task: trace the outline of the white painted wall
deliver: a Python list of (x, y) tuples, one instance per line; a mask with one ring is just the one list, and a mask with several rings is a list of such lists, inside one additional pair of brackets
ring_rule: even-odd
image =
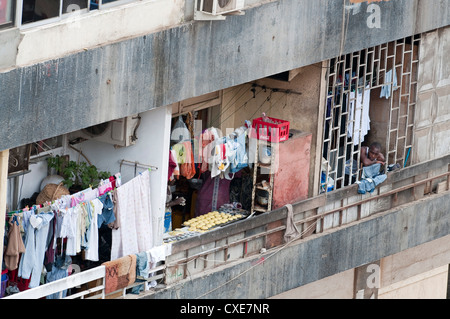
[(448, 53), (450, 49), (450, 28), (446, 27), (425, 34), (422, 38), (420, 49), (417, 102), (415, 117), (415, 121), (414, 144), (412, 150), (412, 163), (417, 163), (441, 157), (450, 153), (450, 142), (449, 138), (450, 124), (450, 59)]
[[(24, 198), (30, 198), (36, 192), (40, 193), (40, 187), (41, 183), (46, 176), (48, 171), (47, 167), (47, 163), (45, 159), (35, 162), (29, 163), (29, 171), (27, 174), (21, 175), (15, 178), (8, 178), (7, 189), (7, 204), (9, 210), (15, 210), (20, 207), (14, 205), (15, 200), (18, 200), (17, 205), (20, 205), (20, 200)], [(61, 147), (48, 152), (53, 156), (67, 154), (65, 151), (65, 148)], [(17, 199), (14, 198), (14, 188), (16, 181), (18, 184)]]
[[(156, 166), (159, 169), (151, 171), (150, 178), (151, 198), (153, 215), (158, 217), (152, 221), (154, 234), (159, 234), (157, 238), (162, 239), (163, 226), (167, 187), (169, 154), (170, 142), (171, 114), (171, 107), (166, 106), (154, 109), (141, 114), (141, 123), (137, 131), (137, 135), (138, 139), (135, 145), (117, 149), (112, 145), (91, 140), (78, 144), (77, 148), (81, 150), (100, 171), (108, 171), (113, 174), (120, 171), (122, 178), (122, 183), (125, 183), (134, 177), (135, 170), (134, 166), (123, 165), (120, 170), (120, 161), (123, 159), (130, 161)], [(137, 173), (142, 172), (145, 168), (138, 168)]]
[[(137, 132), (138, 139), (135, 145), (115, 149), (113, 145), (91, 140), (75, 145), (100, 171), (108, 171), (113, 174), (120, 172), (122, 176), (122, 183), (126, 183), (134, 177), (135, 170), (134, 166), (120, 165), (121, 159), (156, 166), (158, 170), (152, 170), (150, 177), (151, 198), (152, 208), (155, 218), (152, 223), (157, 245), (162, 238), (166, 198), (168, 166), (170, 142), (171, 114), (171, 107), (163, 106), (140, 114), (142, 119)], [(39, 192), (42, 180), (47, 176), (47, 165), (45, 160), (29, 166), (31, 172), (19, 177), (19, 199), (31, 197), (34, 192)], [(61, 148), (54, 151), (53, 154), (69, 154), (72, 161), (85, 161), (78, 152), (68, 149)], [(18, 207), (10, 207), (13, 200), (14, 179), (10, 179), (8, 183), (8, 193), (7, 198), (10, 211)], [(138, 168), (137, 173), (142, 172), (146, 168)]]

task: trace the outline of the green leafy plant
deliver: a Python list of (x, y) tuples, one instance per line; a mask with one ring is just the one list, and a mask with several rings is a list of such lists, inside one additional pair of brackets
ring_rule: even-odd
[(110, 172), (104, 171), (98, 171), (95, 165), (90, 165), (85, 162), (77, 162), (69, 160), (65, 157), (60, 156), (56, 155), (58, 156), (48, 158), (47, 160), (48, 166), (56, 170), (57, 174), (61, 175), (64, 179), (63, 184), (68, 188), (85, 189), (89, 187), (95, 187), (99, 183), (101, 179), (106, 179), (111, 176)]

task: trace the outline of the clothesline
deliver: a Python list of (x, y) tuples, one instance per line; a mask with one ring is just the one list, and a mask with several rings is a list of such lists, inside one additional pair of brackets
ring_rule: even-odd
[[(56, 199), (42, 204), (37, 204), (33, 205), (29, 208), (28, 206), (22, 209), (6, 212), (6, 219), (15, 215), (19, 216), (23, 216), (23, 213), (32, 210), (36, 211), (40, 208), (48, 207), (55, 203)], [(115, 187), (108, 188), (108, 183), (111, 183), (111, 180), (101, 180), (95, 189), (99, 190), (99, 196), (95, 196), (98, 197), (109, 191), (114, 189)], [(69, 196), (72, 200), (72, 198), (84, 193), (89, 190), (92, 190), (92, 187), (86, 189), (71, 195), (62, 195), (65, 196)], [(120, 179), (120, 173), (113, 175), (119, 177), (114, 177), (115, 181), (115, 186), (120, 186), (121, 182)], [(106, 188), (101, 189), (101, 187), (104, 187), (106, 184)]]
[[(94, 262), (100, 261), (99, 240), (101, 226), (106, 225), (111, 229), (110, 260), (113, 261), (124, 256), (138, 253), (142, 251), (151, 251), (154, 245), (163, 241), (158, 239), (153, 222), (158, 216), (151, 214), (150, 185), (150, 170), (146, 170), (133, 179), (122, 185), (120, 179), (114, 177), (114, 181), (108, 180), (102, 180), (97, 189), (88, 188), (72, 195), (63, 195), (56, 200), (19, 211), (9, 212), (9, 215), (22, 214), (13, 225), (19, 234), (18, 239), (25, 247), (14, 252), (17, 262), (8, 269), (17, 273), (17, 278), (24, 282), (22, 289), (34, 288), (40, 285), (43, 266), (52, 268), (51, 272), (47, 272), (46, 282), (70, 275), (66, 267), (60, 263), (59, 257), (71, 263), (71, 256), (76, 256), (83, 251), (83, 260)], [(57, 252), (60, 246), (61, 256)], [(23, 238), (20, 232), (25, 233)]]

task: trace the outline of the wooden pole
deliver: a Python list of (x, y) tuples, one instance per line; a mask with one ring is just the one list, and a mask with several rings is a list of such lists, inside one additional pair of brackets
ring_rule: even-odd
[(5, 225), (7, 205), (6, 201), (7, 197), (7, 183), (8, 171), (9, 149), (0, 151), (0, 249), (1, 253), (0, 258), (0, 266), (3, 262), (3, 251), (4, 249), (3, 240), (5, 233)]

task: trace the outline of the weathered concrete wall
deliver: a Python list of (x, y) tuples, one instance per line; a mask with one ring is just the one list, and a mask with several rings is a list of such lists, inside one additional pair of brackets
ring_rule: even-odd
[(328, 0), (285, 0), (273, 2), (246, 10), (245, 16), (230, 16), (225, 21), (207, 22), (192, 22), (170, 29), (122, 41), (0, 74), (0, 90), (1, 124), (0, 149), (5, 149), (73, 131), (92, 125), (166, 105), (195, 96), (244, 83), (284, 71), (319, 62), (345, 53), (423, 32), (450, 24), (450, 0), (431, 1), (417, 0), (398, 0), (378, 3), (380, 10), (380, 28), (369, 28), (367, 22), (371, 14), (367, 12), (368, 3), (344, 10), (342, 1)]
[(450, 109), (449, 105), (450, 101), (450, 58), (448, 53), (450, 49), (450, 28), (443, 28), (424, 35), (421, 46), (420, 55), (417, 101), (415, 123), (415, 142), (412, 150), (413, 158), (413, 163), (416, 163), (439, 157), (450, 153)]
[(42, 20), (38, 24), (26, 24), (19, 28), (6, 29), (0, 32), (0, 43), (5, 42), (8, 51), (2, 50), (0, 45), (0, 70), (26, 66), (77, 52), (94, 47), (108, 44), (125, 39), (158, 31), (178, 25), (183, 21), (185, 0), (149, 0), (145, 1), (136, 1), (100, 10), (93, 10), (89, 12), (76, 11), (56, 22), (42, 24)]
[[(359, 288), (366, 289), (371, 292), (366, 297), (372, 296), (372, 292), (379, 299), (400, 299), (404, 298), (415, 299), (446, 299), (448, 265), (450, 261), (450, 248), (448, 244), (450, 240), (450, 235), (428, 242), (381, 259), (380, 261), (342, 272), (282, 293), (270, 298), (279, 299), (351, 299), (357, 297)], [(360, 268), (367, 275), (357, 278)], [(376, 287), (368, 287), (367, 282), (368, 278), (364, 276), (372, 276), (368, 281)], [(380, 269), (367, 268), (374, 264), (378, 265)], [(359, 279), (363, 279), (358, 288), (356, 283)]]
[(16, 61), (18, 46), (20, 42), (21, 36), (19, 30), (16, 28), (10, 29), (0, 31), (0, 71), (6, 68), (10, 68), (16, 65)]
[(445, 236), (450, 235), (450, 213), (447, 208), (450, 204), (450, 195), (446, 193), (424, 199), (391, 211), (374, 216), (338, 230), (312, 236), (293, 245), (284, 247), (273, 254), (269, 253), (251, 258), (237, 264), (224, 268), (218, 267), (215, 272), (208, 273), (200, 277), (193, 277), (158, 292), (143, 297), (148, 298), (228, 298), (236, 299), (243, 298), (267, 298), (283, 292), (374, 261), (378, 261), (382, 258)]

